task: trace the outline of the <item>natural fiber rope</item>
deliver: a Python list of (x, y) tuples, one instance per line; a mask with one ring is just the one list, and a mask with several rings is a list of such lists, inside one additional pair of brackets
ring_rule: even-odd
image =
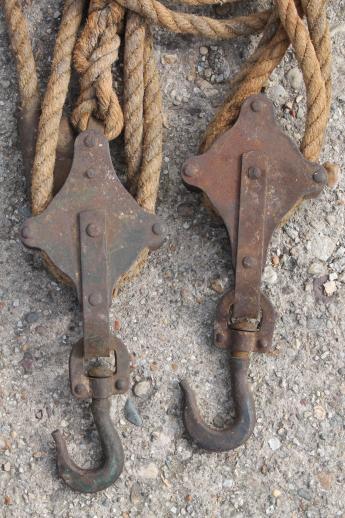
[(215, 117), (208, 127), (200, 149), (204, 151), (209, 148), (217, 137), (227, 129), (234, 124), (237, 119), (240, 109), (245, 99), (250, 96), (259, 93), (262, 89), (273, 71), (283, 59), (290, 42), (285, 31), (282, 27), (276, 12), (272, 14), (257, 48), (244, 65), (232, 82), (230, 95), (217, 113)]
[(201, 36), (213, 39), (229, 39), (240, 36), (248, 35), (261, 32), (264, 28), (270, 15), (270, 11), (264, 11), (251, 15), (238, 17), (228, 20), (219, 20), (203, 16), (172, 11), (156, 0), (117, 0), (122, 6), (141, 15), (155, 24), (160, 25), (173, 32)]
[(29, 33), (26, 20), (19, 5), (17, 0), (4, 0), (3, 5), (6, 21), (8, 27), (13, 53), (17, 56), (16, 61), (18, 79), (20, 96), (22, 108), (31, 109), (32, 105), (36, 105), (39, 98), (38, 87), (38, 82), (35, 63), (29, 37)]
[(139, 204), (148, 211), (154, 212), (159, 186), (159, 179), (162, 160), (162, 103), (159, 76), (154, 57), (152, 40), (150, 32), (146, 27), (146, 35), (144, 49), (144, 125), (143, 148), (143, 156), (140, 174), (139, 175), (136, 197)]
[[(325, 85), (320, 68), (320, 64), (317, 58), (315, 50), (306, 27), (298, 14), (294, 0), (275, 0), (281, 21), (294, 49), (296, 57), (301, 68), (306, 86), (307, 98), (307, 109), (306, 131), (303, 138), (301, 148), (306, 158), (310, 160), (317, 160), (321, 150), (328, 118), (328, 105)], [(320, 4), (325, 2), (317, 2)]]
[(121, 132), (123, 128), (123, 114), (116, 94), (113, 88), (111, 65), (117, 60), (120, 43), (120, 38), (117, 33), (119, 29), (119, 25), (123, 17), (124, 11), (120, 5), (109, 0), (91, 0), (86, 24), (79, 38), (74, 51), (74, 65), (80, 76), (80, 94), (72, 115), (72, 123), (82, 131), (87, 129), (92, 115), (103, 122), (105, 136), (110, 140), (116, 138)]
[(125, 149), (127, 160), (127, 177), (131, 192), (135, 195), (137, 188), (138, 176), (140, 169), (142, 158), (143, 132), (143, 113), (144, 91), (144, 62), (145, 26), (142, 17), (130, 11), (127, 16), (124, 53), (124, 110), (125, 126), (124, 131), (125, 145)]
[(52, 62), (51, 73), (42, 105), (42, 111), (39, 124), (36, 148), (36, 153), (32, 173), (31, 195), (32, 209), (33, 214), (39, 214), (45, 209), (51, 199), (53, 186), (53, 175), (57, 142), (60, 123), (71, 74), (71, 68), (72, 54), (75, 44), (78, 30), (81, 22), (84, 0), (66, 0), (59, 32), (57, 38)]
[[(128, 164), (128, 178), (130, 189), (140, 204), (148, 210), (154, 211), (157, 196), (162, 153), (162, 121), (159, 79), (154, 59), (151, 38), (146, 21), (160, 25), (174, 32), (219, 39), (226, 39), (263, 32), (262, 37), (256, 49), (231, 83), (231, 94), (207, 129), (202, 148), (207, 149), (217, 136), (228, 128), (236, 121), (241, 105), (246, 98), (261, 91), (273, 71), (283, 58), (291, 42), (305, 80), (307, 96), (307, 109), (306, 126), (301, 148), (307, 158), (315, 161), (320, 153), (330, 108), (331, 88), (331, 54), (329, 30), (326, 15), (326, 0), (276, 0), (274, 10), (223, 20), (170, 10), (157, 0), (91, 0), (87, 21), (75, 47), (84, 0), (66, 0), (60, 28), (55, 47), (51, 73), (44, 100), (39, 128), (33, 172), (32, 199), (33, 212), (37, 214), (43, 210), (51, 199), (56, 145), (63, 104), (65, 100), (70, 76), (71, 58), (73, 47), (75, 66), (80, 75), (81, 92), (72, 117), (73, 122), (82, 130), (87, 128), (91, 117), (95, 116), (103, 122), (105, 134), (110, 139), (118, 135), (123, 126), (122, 111), (112, 84), (111, 66), (117, 59), (120, 42), (119, 33), (124, 9), (128, 10), (125, 35), (124, 70), (124, 98), (125, 148)], [(35, 76), (26, 70), (34, 69), (32, 53), (28, 60), (23, 58), (30, 53), (27, 31), (22, 30), (23, 42), (16, 41), (13, 29), (20, 18), (19, 8), (14, 0), (3, 0), (10, 35), (16, 55), (21, 95), (25, 82)], [(227, 3), (220, 0), (181, 0), (181, 4), (192, 6)], [(307, 27), (302, 20), (303, 12), (306, 17)]]

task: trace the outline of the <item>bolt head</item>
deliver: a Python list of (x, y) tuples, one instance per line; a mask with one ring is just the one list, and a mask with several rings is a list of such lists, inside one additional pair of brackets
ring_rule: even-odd
[(268, 344), (265, 340), (261, 339), (260, 339), (257, 344), (260, 349), (266, 349), (268, 348)]
[(125, 380), (120, 378), (120, 379), (117, 380), (115, 384), (115, 388), (118, 390), (125, 390), (127, 384)]
[(249, 167), (248, 172), (248, 177), (252, 179), (258, 179), (262, 176), (262, 172), (260, 168), (256, 167)]
[(88, 298), (89, 304), (92, 306), (96, 306), (101, 304), (103, 300), (101, 293), (97, 292), (95, 292), (91, 294), (90, 295)]
[(191, 178), (197, 176), (199, 172), (199, 168), (197, 166), (190, 163), (186, 163), (183, 168), (183, 172), (182, 170), (183, 175), (189, 178)]
[(250, 256), (245, 256), (242, 261), (243, 267), (246, 268), (254, 268), (256, 264), (256, 259)]
[(96, 237), (100, 235), (101, 231), (98, 225), (93, 223), (90, 223), (86, 228), (86, 232), (88, 236), (92, 237)]
[(253, 112), (261, 112), (264, 107), (264, 103), (262, 101), (258, 100), (253, 100), (251, 104), (251, 108)]
[(96, 141), (95, 136), (91, 133), (90, 133), (84, 138), (84, 142), (85, 146), (90, 148), (95, 146), (96, 145)]
[(21, 230), (21, 237), (25, 239), (29, 239), (32, 238), (32, 232), (29, 226), (30, 225), (25, 225)]
[(92, 179), (96, 177), (97, 176), (97, 172), (93, 169), (90, 169), (85, 172), (85, 176), (90, 179)]
[(155, 223), (152, 227), (152, 232), (156, 235), (158, 236), (164, 234), (165, 230), (164, 226), (159, 223)]
[(224, 343), (225, 337), (223, 334), (219, 333), (217, 333), (215, 338), (217, 343)]
[(321, 167), (316, 171), (315, 171), (313, 175), (313, 179), (316, 183), (323, 184), (327, 184), (327, 176), (326, 172), (323, 167)]
[(86, 396), (87, 394), (87, 390), (85, 385), (83, 384), (77, 384), (74, 389), (74, 392), (79, 396)]

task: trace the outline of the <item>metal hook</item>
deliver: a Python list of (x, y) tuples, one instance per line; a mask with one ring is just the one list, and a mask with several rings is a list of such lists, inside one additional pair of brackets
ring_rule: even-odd
[(99, 435), (103, 453), (103, 461), (100, 467), (88, 469), (82, 469), (71, 459), (67, 450), (66, 443), (59, 430), (55, 430), (52, 435), (56, 444), (57, 454), (57, 467), (59, 475), (69, 487), (77, 491), (87, 493), (97, 492), (107, 488), (118, 478), (122, 471), (124, 463), (124, 453), (120, 438), (110, 418), (110, 403), (109, 399), (92, 399), (91, 409), (96, 427)]
[(254, 400), (247, 379), (249, 364), (248, 354), (243, 356), (232, 356), (230, 360), (231, 381), (236, 415), (233, 423), (227, 428), (220, 430), (213, 429), (204, 422), (197, 406), (195, 395), (193, 391), (185, 380), (181, 381), (180, 385), (183, 392), (183, 419), (185, 427), (189, 434), (199, 447), (216, 452), (222, 452), (231, 450), (236, 448), (245, 442), (252, 433), (256, 421)]

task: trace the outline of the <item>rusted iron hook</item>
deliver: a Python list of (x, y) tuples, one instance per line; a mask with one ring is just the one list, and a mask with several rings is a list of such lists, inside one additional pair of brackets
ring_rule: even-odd
[(99, 468), (85, 469), (78, 467), (70, 457), (65, 442), (59, 429), (52, 433), (57, 448), (57, 466), (58, 472), (62, 479), (74, 490), (87, 493), (93, 493), (104, 489), (111, 485), (121, 474), (124, 462), (124, 454), (120, 438), (110, 418), (110, 402), (109, 397), (114, 394), (121, 394), (128, 390), (129, 355), (122, 341), (115, 336), (111, 336), (110, 343), (110, 349), (114, 353), (116, 364), (116, 373), (106, 367), (97, 366), (89, 369), (87, 376), (84, 371), (84, 339), (79, 340), (72, 348), (70, 356), (69, 367), (71, 391), (76, 398), (80, 400), (92, 398), (91, 409), (94, 420), (99, 436), (103, 453), (103, 461)]
[(273, 231), (302, 200), (318, 196), (327, 181), (327, 174), (323, 167), (305, 159), (294, 144), (283, 132), (276, 123), (272, 104), (263, 94), (248, 98), (243, 104), (237, 121), (232, 128), (217, 138), (208, 151), (202, 155), (191, 158), (184, 164), (182, 174), (184, 182), (191, 187), (201, 189), (224, 222), (231, 240), (232, 262), (235, 273), (234, 289), (225, 293), (218, 306), (215, 324), (215, 346), (230, 351), (230, 365), (236, 416), (232, 425), (222, 430), (214, 430), (204, 423), (197, 408), (194, 395), (186, 382), (181, 383), (184, 396), (184, 423), (189, 434), (198, 445), (210, 451), (226, 451), (238, 447), (251, 435), (255, 424), (255, 414), (254, 403), (247, 380), (250, 352), (270, 352), (274, 328), (275, 312), (270, 302), (261, 291), (261, 282), (268, 247)]
[(251, 434), (254, 428), (256, 420), (254, 400), (247, 379), (247, 374), (249, 366), (249, 360), (248, 355), (241, 357), (232, 356), (230, 359), (230, 367), (232, 390), (235, 408), (235, 419), (231, 425), (221, 430), (214, 429), (204, 423), (198, 409), (194, 392), (185, 380), (181, 381), (180, 385), (183, 392), (184, 401), (183, 420), (186, 429), (197, 445), (202, 448), (215, 452), (222, 452), (231, 450), (236, 448), (245, 442)]
[(121, 440), (110, 418), (110, 403), (109, 399), (93, 399), (91, 405), (91, 409), (96, 427), (99, 435), (103, 453), (103, 462), (99, 468), (83, 469), (76, 465), (69, 455), (64, 438), (59, 430), (55, 430), (52, 435), (56, 444), (57, 454), (57, 467), (59, 475), (69, 487), (79, 492), (90, 493), (100, 491), (108, 487), (118, 478), (122, 471), (124, 463), (124, 454)]

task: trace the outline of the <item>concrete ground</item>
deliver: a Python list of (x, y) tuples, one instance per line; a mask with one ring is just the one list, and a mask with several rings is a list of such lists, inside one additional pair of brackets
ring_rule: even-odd
[[(18, 103), (17, 82), (2, 12), (0, 16), (0, 241), (0, 516), (9, 517), (171, 518), (176, 517), (215, 518), (326, 518), (345, 517), (344, 482), (344, 425), (345, 367), (344, 363), (345, 287), (344, 179), (335, 190), (326, 189), (317, 200), (306, 202), (285, 226), (274, 233), (264, 277), (264, 290), (278, 310), (273, 355), (253, 355), (250, 376), (257, 412), (257, 425), (253, 435), (244, 446), (226, 454), (208, 454), (190, 442), (183, 429), (181, 417), (181, 397), (178, 380), (187, 377), (195, 388), (205, 420), (221, 428), (231, 414), (232, 406), (226, 353), (215, 349), (211, 343), (214, 314), (219, 294), (233, 283), (228, 238), (225, 230), (202, 205), (201, 195), (189, 192), (181, 182), (180, 173), (182, 162), (197, 151), (202, 132), (228, 90), (227, 83), (254, 46), (256, 38), (217, 43), (155, 31), (155, 49), (161, 73), (166, 119), (164, 154), (158, 210), (167, 227), (167, 238), (162, 248), (151, 256), (141, 275), (123, 288), (112, 306), (112, 319), (121, 321), (120, 335), (133, 356), (130, 394), (113, 398), (111, 415), (123, 441), (126, 456), (124, 472), (113, 486), (96, 495), (75, 494), (57, 478), (52, 430), (62, 428), (74, 460), (84, 467), (98, 464), (100, 451), (87, 403), (79, 404), (70, 394), (68, 378), (68, 356), (72, 344), (82, 335), (81, 316), (74, 292), (55, 281), (32, 251), (23, 248), (18, 237), (20, 226), (29, 213), (15, 114)], [(330, 3), (329, 12), (334, 50), (334, 90), (332, 108), (322, 159), (344, 165), (345, 0)], [(296, 142), (301, 138), (305, 113), (305, 90), (291, 50), (267, 84), (267, 95), (273, 100), (278, 121)], [(61, 2), (41, 0), (26, 6), (43, 87), (49, 72), (49, 61), (61, 11)], [(113, 148), (114, 164), (121, 170), (122, 156)], [(246, 11), (240, 4), (228, 8), (229, 14)]]

